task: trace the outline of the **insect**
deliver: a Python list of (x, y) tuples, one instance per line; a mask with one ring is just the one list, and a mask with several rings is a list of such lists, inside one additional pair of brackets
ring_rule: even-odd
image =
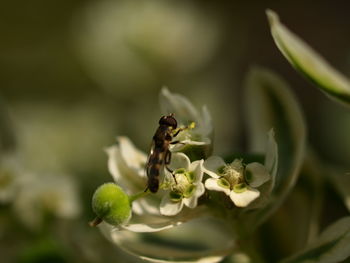
[[(178, 135), (180, 131), (188, 128), (186, 127), (177, 129), (177, 122), (173, 114), (169, 114), (160, 118), (159, 122), (159, 126), (156, 131), (153, 137), (152, 146), (146, 166), (146, 173), (148, 178), (148, 182), (147, 187), (145, 191), (149, 189), (152, 193), (156, 193), (159, 188), (159, 178), (161, 169), (164, 165), (168, 171), (173, 172), (166, 166), (170, 164), (171, 158), (171, 152), (169, 149), (171, 144), (179, 143), (179, 141), (172, 141), (172, 139)], [(173, 174), (173, 176), (176, 183), (176, 179)]]

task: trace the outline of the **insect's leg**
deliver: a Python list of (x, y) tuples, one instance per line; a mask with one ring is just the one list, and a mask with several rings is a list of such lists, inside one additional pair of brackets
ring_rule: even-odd
[(184, 128), (179, 128), (175, 133), (173, 136), (174, 137), (176, 137), (180, 132), (184, 130)]
[(165, 165), (169, 165), (171, 160), (171, 151), (168, 149), (167, 148), (164, 159), (164, 163)]
[(177, 184), (177, 181), (173, 170), (172, 170), (166, 165), (169, 165), (171, 160), (171, 151), (169, 150), (167, 150), (165, 155), (164, 162), (165, 168), (171, 173), (176, 184)]
[(177, 141), (173, 141), (169, 143), (173, 145), (176, 144), (184, 144), (184, 145), (186, 144), (178, 140)]
[(174, 171), (169, 168), (170, 167), (165, 166), (166, 169), (171, 173), (174, 180), (177, 185), (177, 182)]
[(173, 137), (176, 137), (180, 132), (185, 130), (188, 129), (193, 129), (195, 127), (195, 123), (193, 122), (187, 126), (182, 128), (178, 128), (178, 129), (173, 135)]

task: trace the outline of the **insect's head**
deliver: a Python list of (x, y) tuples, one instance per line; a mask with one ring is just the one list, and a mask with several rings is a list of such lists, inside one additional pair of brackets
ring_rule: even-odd
[(172, 114), (165, 116), (161, 117), (160, 121), (159, 119), (159, 124), (162, 125), (164, 125), (172, 127), (174, 129), (178, 128), (177, 127), (177, 122), (175, 118), (174, 119), (174, 114)]

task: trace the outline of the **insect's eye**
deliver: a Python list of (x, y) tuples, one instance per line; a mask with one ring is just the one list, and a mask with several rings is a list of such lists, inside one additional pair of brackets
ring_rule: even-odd
[(162, 125), (170, 126), (174, 128), (175, 130), (177, 127), (177, 122), (175, 118), (171, 115), (167, 115), (169, 116), (164, 116), (159, 120), (159, 124)]

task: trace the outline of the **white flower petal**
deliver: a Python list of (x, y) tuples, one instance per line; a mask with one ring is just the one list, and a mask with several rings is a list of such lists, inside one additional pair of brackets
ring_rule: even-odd
[(198, 202), (198, 198), (205, 193), (205, 188), (203, 184), (202, 183), (198, 183), (200, 184), (196, 185), (195, 193), (189, 198), (184, 198), (183, 201), (186, 206), (192, 209), (196, 207)]
[(160, 93), (160, 97), (159, 97), (161, 109), (164, 114), (174, 113), (176, 118), (183, 124), (185, 124), (185, 125), (190, 122), (195, 121), (198, 119), (198, 113), (196, 109), (188, 99), (180, 94), (172, 93), (165, 87), (163, 87)]
[(179, 139), (180, 143), (175, 144), (170, 146), (170, 150), (173, 152), (181, 151), (186, 145), (194, 145), (194, 146), (209, 145), (211, 142), (212, 141), (208, 138), (203, 138), (203, 141), (194, 141), (190, 139), (187, 139), (183, 140), (179, 137), (176, 137), (176, 139)]
[(219, 191), (223, 192), (227, 195), (230, 195), (230, 189), (226, 188), (224, 188), (218, 185), (218, 179), (212, 178), (210, 178), (205, 181), (205, 186), (208, 190)]
[(159, 208), (158, 210), (159, 199), (157, 196), (153, 195), (145, 198), (143, 198), (136, 200), (132, 203), (132, 209), (133, 213), (140, 215), (146, 214), (153, 215), (159, 215)]
[(117, 162), (118, 158), (122, 158), (120, 156), (119, 148), (116, 144), (105, 149), (106, 154), (107, 152), (108, 158), (108, 169), (110, 173), (116, 182), (118, 182), (118, 181), (121, 176), (119, 169), (118, 163)]
[(136, 148), (129, 138), (122, 136), (118, 136), (117, 139), (119, 143), (119, 147), (121, 155), (125, 161), (128, 166), (133, 168), (136, 169), (143, 169), (146, 163), (147, 159), (147, 155), (141, 151)]
[(194, 179), (193, 183), (197, 183), (202, 181), (203, 175), (203, 160), (199, 160), (192, 162), (190, 165), (189, 171), (193, 172), (194, 174)]
[(219, 178), (218, 171), (221, 167), (225, 166), (226, 164), (222, 158), (218, 156), (210, 156), (203, 164), (203, 168), (205, 173), (214, 178)]
[(237, 193), (235, 191), (231, 191), (230, 196), (231, 199), (237, 207), (245, 207), (247, 206), (253, 201), (260, 196), (260, 192), (256, 189), (249, 187), (247, 187), (247, 190), (243, 192)]
[(271, 179), (271, 177), (268, 171), (265, 166), (259, 163), (255, 162), (251, 163), (249, 163), (246, 167), (246, 179), (248, 183), (250, 186), (255, 188), (260, 186), (266, 182)]
[(182, 146), (189, 145), (205, 145), (210, 143), (210, 140), (206, 138), (204, 138), (203, 141), (196, 141), (189, 139), (184, 140), (180, 140), (181, 144), (180, 143), (175, 146), (181, 146), (182, 143)]
[(190, 161), (186, 154), (182, 153), (172, 153), (171, 162), (170, 161), (169, 167), (171, 170), (175, 170), (180, 168), (184, 168), (185, 170), (189, 170), (190, 166)]
[(177, 202), (173, 202), (170, 198), (169, 194), (168, 193), (163, 196), (160, 206), (160, 212), (162, 215), (169, 216), (173, 216), (177, 214), (182, 210), (183, 206), (183, 200), (181, 200)]
[(212, 132), (213, 131), (212, 122), (211, 116), (209, 111), (206, 105), (202, 106), (201, 117), (198, 121), (199, 122), (197, 126), (198, 126), (198, 133), (199, 133), (205, 136), (209, 136)]
[(196, 188), (196, 190), (194, 194), (195, 196), (199, 197), (203, 195), (205, 191), (205, 188), (203, 183), (197, 183), (199, 184), (195, 184)]
[[(130, 140), (125, 137), (120, 137), (118, 138), (122, 145), (114, 145), (105, 149), (108, 156), (108, 168), (115, 181), (126, 190), (128, 194), (143, 190), (146, 188), (146, 184), (147, 179), (145, 173), (145, 164), (142, 164), (142, 161), (146, 159), (145, 155), (134, 147), (130, 141)], [(132, 164), (131, 166), (128, 164)]]
[(198, 197), (197, 197), (193, 195), (194, 196), (192, 196), (189, 198), (184, 198), (183, 202), (185, 206), (186, 206), (192, 209), (196, 207), (198, 202)]

